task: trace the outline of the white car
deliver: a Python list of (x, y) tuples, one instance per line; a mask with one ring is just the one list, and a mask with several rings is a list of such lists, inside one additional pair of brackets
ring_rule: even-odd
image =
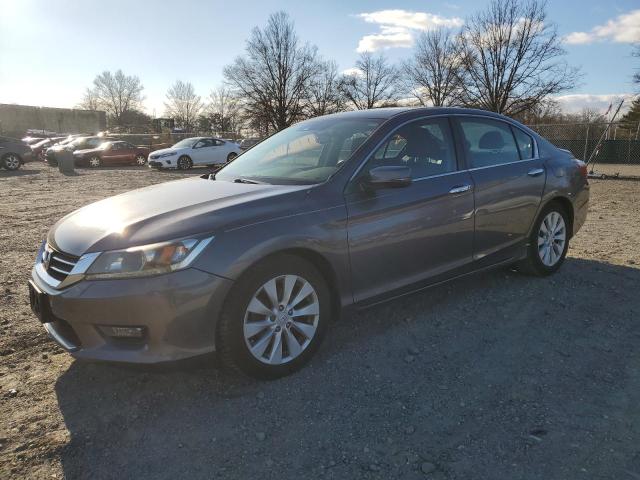
[(242, 152), (239, 145), (233, 142), (211, 137), (193, 137), (181, 141), (169, 148), (153, 151), (148, 158), (148, 164), (150, 167), (170, 169), (178, 169), (185, 170), (197, 165), (217, 165), (226, 163), (232, 160)]

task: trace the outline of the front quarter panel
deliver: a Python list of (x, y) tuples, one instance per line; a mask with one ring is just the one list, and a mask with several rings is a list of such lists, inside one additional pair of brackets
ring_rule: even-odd
[(228, 279), (235, 280), (250, 270), (252, 266), (269, 255), (294, 250), (303, 251), (321, 256), (331, 267), (333, 275), (336, 285), (328, 285), (341, 295), (340, 303), (344, 306), (352, 303), (346, 226), (347, 212), (343, 201), (330, 206), (319, 200), (322, 195), (320, 190), (309, 194), (303, 209), (296, 209), (299, 213), (280, 217), (226, 230), (216, 235), (215, 241), (196, 259), (194, 267)]

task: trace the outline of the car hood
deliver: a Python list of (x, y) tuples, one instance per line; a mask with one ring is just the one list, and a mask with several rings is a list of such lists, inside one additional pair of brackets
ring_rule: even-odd
[(142, 245), (210, 232), (215, 234), (221, 230), (249, 224), (287, 214), (296, 213), (296, 209), (302, 209), (309, 186), (289, 186), (258, 184), (247, 184), (210, 180), (198, 177), (154, 185), (115, 196), (86, 206), (69, 214), (57, 222), (50, 231), (47, 238), (48, 243), (60, 251), (77, 256), (90, 252), (127, 248), (136, 245)]
[(159, 155), (167, 153), (176, 153), (182, 151), (186, 149), (176, 148), (167, 148), (163, 149), (157, 150), (152, 151), (150, 155), (155, 156), (155, 155)]

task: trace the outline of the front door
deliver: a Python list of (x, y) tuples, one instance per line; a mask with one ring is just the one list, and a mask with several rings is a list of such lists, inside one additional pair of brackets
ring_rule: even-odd
[[(419, 282), (455, 269), (471, 262), (473, 238), (473, 185), (469, 172), (459, 169), (449, 122), (446, 117), (415, 121), (398, 128), (389, 138), (369, 159), (347, 189), (346, 198), (348, 213), (348, 232), (354, 299), (360, 301)], [(371, 192), (361, 187), (371, 169), (386, 165), (410, 166), (412, 183), (406, 187), (381, 189)]]
[(541, 201), (546, 179), (545, 163), (536, 154), (533, 139), (525, 132), (518, 128), (500, 120), (483, 117), (456, 117), (464, 140), (466, 158), (475, 186), (475, 224), (474, 259), (493, 263), (512, 258), (526, 239)]

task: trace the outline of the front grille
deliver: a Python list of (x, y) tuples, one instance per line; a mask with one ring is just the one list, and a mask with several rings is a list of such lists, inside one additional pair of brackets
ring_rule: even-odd
[(78, 257), (76, 257), (53, 250), (47, 244), (43, 257), (43, 262), (46, 270), (49, 275), (59, 281), (63, 281), (73, 269), (78, 261)]

